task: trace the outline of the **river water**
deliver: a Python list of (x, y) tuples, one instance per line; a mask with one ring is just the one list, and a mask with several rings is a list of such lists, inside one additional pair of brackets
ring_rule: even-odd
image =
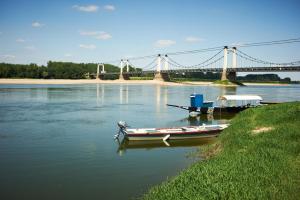
[(226, 88), (203, 86), (168, 86), (146, 85), (109, 85), (83, 84), (81, 85), (0, 85), (0, 199), (129, 199), (141, 196), (149, 187), (177, 174), (181, 170), (189, 166), (194, 160), (189, 155), (203, 144), (210, 141), (171, 142), (168, 148), (163, 142), (149, 143), (128, 143), (120, 141), (114, 141), (113, 137), (117, 130), (116, 123), (120, 120), (124, 120), (133, 127), (165, 127), (187, 125), (225, 123), (229, 117), (205, 117), (189, 120), (187, 111), (165, 106), (166, 104), (189, 105), (189, 95), (193, 93), (203, 93), (206, 100), (215, 100), (217, 96), (225, 94), (259, 94), (267, 101), (291, 101), (300, 100), (300, 87), (296, 85), (286, 86), (253, 86), (233, 88)]

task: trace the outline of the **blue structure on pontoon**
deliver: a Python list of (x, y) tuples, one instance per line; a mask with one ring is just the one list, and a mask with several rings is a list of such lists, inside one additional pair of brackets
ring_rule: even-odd
[(204, 108), (213, 107), (213, 102), (211, 101), (204, 102), (203, 95), (204, 94), (191, 94), (190, 97), (190, 106), (193, 108), (199, 108), (203, 107)]

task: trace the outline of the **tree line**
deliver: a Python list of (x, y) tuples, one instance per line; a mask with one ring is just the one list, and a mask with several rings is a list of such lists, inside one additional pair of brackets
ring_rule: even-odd
[[(18, 64), (0, 63), (0, 78), (28, 78), (51, 79), (82, 79), (89, 78), (88, 74), (96, 74), (97, 70), (97, 63), (81, 63), (63, 62), (59, 62), (49, 61), (46, 66), (39, 66), (36, 64)], [(116, 66), (109, 64), (105, 64), (105, 72), (119, 72), (120, 68)], [(136, 69), (131, 66), (128, 67), (130, 71), (136, 70), (140, 71), (141, 69), (138, 68)], [(126, 67), (123, 68), (126, 70)]]
[(277, 82), (288, 83), (292, 82), (290, 78), (288, 77), (282, 79), (276, 74), (248, 74), (244, 76), (239, 76), (237, 77), (237, 81), (250, 82)]
[[(294, 82), (289, 78), (287, 77), (282, 79), (276, 74), (247, 74), (249, 75), (241, 76), (237, 76), (236, 79), (237, 81), (244, 82), (276, 82), (289, 83)], [(179, 79), (185, 80), (183, 79), (190, 80), (204, 80), (211, 81), (220, 80), (221, 78), (221, 73), (207, 72), (206, 73), (202, 72), (190, 73), (186, 72), (188, 73), (176, 73), (170, 74), (170, 77), (176, 80), (176, 79), (181, 80)]]

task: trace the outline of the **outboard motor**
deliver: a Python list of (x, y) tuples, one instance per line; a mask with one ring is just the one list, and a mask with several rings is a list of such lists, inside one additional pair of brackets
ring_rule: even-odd
[(119, 120), (118, 125), (121, 129), (126, 129), (126, 127), (128, 127), (127, 123), (124, 121), (120, 121)]
[(126, 129), (128, 126), (126, 122), (124, 121), (120, 121), (117, 123), (119, 127), (119, 131), (118, 132), (114, 137), (114, 139), (120, 138), (119, 137), (121, 132), (124, 136), (127, 134)]

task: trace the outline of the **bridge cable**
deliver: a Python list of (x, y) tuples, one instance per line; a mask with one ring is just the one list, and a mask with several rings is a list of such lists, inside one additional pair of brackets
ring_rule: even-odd
[[(183, 68), (184, 69), (188, 70), (191, 69), (197, 69), (204, 68), (217, 62), (224, 58), (224, 56), (219, 57), (221, 58), (216, 59), (213, 61), (209, 63), (208, 63), (205, 65), (200, 66), (196, 68)], [(182, 69), (182, 66), (178, 66), (175, 62), (174, 64), (172, 61), (168, 63), (178, 68), (181, 68)]]
[[(292, 65), (300, 63), (300, 61), (296, 61), (287, 63), (277, 63), (266, 61), (256, 58), (253, 57), (239, 50), (236, 51), (239, 53), (241, 53), (239, 54), (236, 54), (239, 56), (245, 59), (253, 61), (258, 63), (274, 65)], [(241, 56), (240, 54), (242, 54)]]
[(239, 45), (232, 46), (232, 45), (229, 47), (245, 47), (262, 46), (274, 45), (283, 44), (296, 43), (300, 42), (300, 38), (296, 38), (292, 39), (279, 40), (264, 42), (248, 43), (247, 43)]
[[(300, 42), (300, 38), (295, 38), (291, 39), (279, 40), (265, 42), (247, 43), (239, 45), (234, 45), (240, 48), (241, 47), (245, 47), (262, 46), (273, 45), (284, 44), (295, 43)], [(187, 54), (200, 53), (204, 52), (220, 50), (224, 48), (224, 46), (218, 46), (220, 47), (205, 48), (207, 49), (190, 50), (182, 51), (165, 53), (165, 54), (170, 55), (176, 55)], [(156, 54), (152, 55), (151, 55), (136, 57), (130, 58), (130, 60), (136, 60), (150, 58), (155, 57), (158, 55)], [(110, 63), (119, 62), (119, 60), (112, 60), (114, 61), (104, 62), (105, 63)], [(228, 47), (235, 47), (232, 45)]]
[(183, 66), (185, 65), (180, 64), (171, 58), (169, 57), (170, 60), (177, 65), (182, 67), (185, 68), (194, 68), (198, 66), (200, 66), (208, 62), (213, 59), (223, 51), (223, 49), (221, 50), (217, 53), (208, 59), (198, 64), (187, 66)]

